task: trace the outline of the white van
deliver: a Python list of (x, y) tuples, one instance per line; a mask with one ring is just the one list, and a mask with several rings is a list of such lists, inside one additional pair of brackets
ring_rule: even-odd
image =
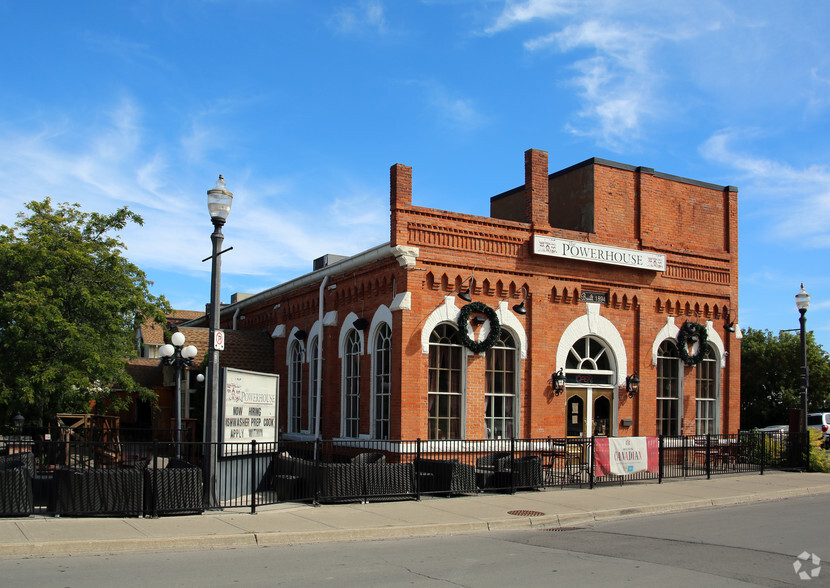
[(822, 446), (826, 448), (830, 447), (830, 412), (825, 412), (821, 413), (809, 413), (807, 419), (807, 424), (809, 429), (814, 429), (820, 431), (822, 436)]

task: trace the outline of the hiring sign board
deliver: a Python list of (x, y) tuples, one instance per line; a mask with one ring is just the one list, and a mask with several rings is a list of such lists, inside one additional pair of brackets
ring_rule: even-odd
[(222, 455), (237, 455), (250, 452), (250, 443), (253, 439), (259, 442), (276, 442), (278, 430), (278, 399), (279, 375), (270, 374), (227, 368), (223, 368), (223, 390), (222, 419), (220, 423), (220, 437), (223, 441)]

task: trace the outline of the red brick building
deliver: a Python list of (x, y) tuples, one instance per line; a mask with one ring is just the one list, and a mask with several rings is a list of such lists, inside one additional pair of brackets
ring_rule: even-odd
[[(398, 164), (391, 167), (391, 241), (352, 257), (327, 256), (317, 261), (313, 272), (221, 308), (223, 329), (270, 333), (273, 341), (275, 372), (280, 374), (280, 429), (284, 437), (403, 439), (573, 436), (735, 433), (739, 427), (740, 343), (731, 324), (738, 304), (737, 190), (594, 158), (549, 175), (546, 151), (530, 150), (525, 153), (525, 184), (491, 198), (490, 218), (413, 206), (411, 168)], [(637, 374), (640, 390), (630, 395), (626, 379)], [(565, 377), (564, 389), (556, 389), (553, 375), (561, 369)]]

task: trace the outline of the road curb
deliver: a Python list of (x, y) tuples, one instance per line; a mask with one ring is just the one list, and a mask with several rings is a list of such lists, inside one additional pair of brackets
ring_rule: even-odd
[(146, 538), (68, 541), (54, 542), (34, 542), (2, 545), (2, 558), (89, 555), (132, 552), (150, 552), (171, 550), (180, 551), (245, 547), (255, 547), (257, 543), (254, 534), (192, 536), (188, 537)]
[(733, 506), (830, 493), (830, 485), (798, 488), (781, 489), (719, 497), (598, 510), (492, 519), (488, 521), (473, 521), (457, 523), (407, 524), (350, 529), (330, 529), (310, 531), (288, 531), (242, 532), (231, 534), (196, 535), (175, 537), (140, 537), (121, 539), (7, 543), (0, 544), (1, 558), (89, 555), (113, 553), (175, 551), (256, 547), (348, 541), (363, 541), (522, 530), (538, 530), (564, 528), (610, 520), (647, 515), (677, 513), (709, 508)]

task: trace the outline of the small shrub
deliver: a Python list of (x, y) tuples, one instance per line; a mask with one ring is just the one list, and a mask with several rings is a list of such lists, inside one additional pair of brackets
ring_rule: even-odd
[(830, 456), (822, 446), (822, 435), (820, 432), (810, 429), (810, 436), (809, 465), (809, 471), (826, 473), (830, 472)]

